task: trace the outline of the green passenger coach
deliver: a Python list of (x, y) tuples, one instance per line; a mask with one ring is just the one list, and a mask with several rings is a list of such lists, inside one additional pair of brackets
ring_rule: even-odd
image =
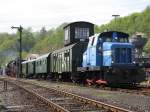
[(28, 71), (28, 66), (27, 68), (28, 64), (27, 62), (29, 61), (25, 61), (23, 62), (22, 63), (22, 71), (23, 77), (27, 77)]
[(59, 50), (54, 51), (51, 55), (51, 73), (54, 74), (62, 79), (66, 79), (71, 76), (71, 73), (76, 73), (78, 65), (79, 66), (81, 66), (82, 60), (82, 55), (85, 50), (85, 49), (87, 45), (88, 44), (84, 42), (82, 43), (81, 41), (80, 43), (76, 43), (69, 46), (67, 46)]
[(41, 77), (43, 74), (45, 78), (46, 76), (47, 78), (47, 74), (50, 73), (50, 57), (51, 53), (47, 53), (47, 54), (41, 56), (36, 59), (35, 64), (35, 72), (36, 76)]

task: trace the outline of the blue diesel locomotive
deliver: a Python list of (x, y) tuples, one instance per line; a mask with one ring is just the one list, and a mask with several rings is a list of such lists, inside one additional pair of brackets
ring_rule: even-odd
[(129, 43), (129, 38), (128, 40), (129, 35), (125, 33), (121, 32), (113, 31), (107, 31), (109, 32), (105, 32), (98, 34), (96, 34), (90, 37), (89, 38), (89, 42), (86, 50), (83, 55), (83, 60), (82, 67), (79, 67), (78, 70), (86, 73), (86, 77), (87, 81), (91, 83), (95, 83), (114, 84), (130, 84), (137, 83), (143, 80), (144, 80), (145, 76), (141, 73), (140, 69), (136, 63), (135, 64), (134, 55), (134, 48), (133, 44)]

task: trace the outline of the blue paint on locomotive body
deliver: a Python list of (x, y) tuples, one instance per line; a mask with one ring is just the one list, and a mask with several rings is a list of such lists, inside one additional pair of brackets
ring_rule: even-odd
[(102, 57), (101, 59), (102, 55), (101, 52), (98, 52), (98, 44), (97, 46), (98, 40), (98, 34), (95, 35), (89, 38), (89, 43), (87, 47), (87, 50), (84, 52), (83, 57), (83, 67), (98, 66), (102, 66)]
[(89, 37), (89, 41), (88, 46), (86, 50), (83, 55), (83, 61), (82, 66), (85, 67), (93, 67), (97, 66), (102, 67), (112, 67), (117, 66), (121, 67), (128, 66), (134, 66), (132, 54), (133, 45), (132, 44), (128, 42), (128, 34), (127, 34), (120, 32), (116, 32), (110, 31), (112, 32), (104, 32), (101, 34), (96, 34), (93, 36)]

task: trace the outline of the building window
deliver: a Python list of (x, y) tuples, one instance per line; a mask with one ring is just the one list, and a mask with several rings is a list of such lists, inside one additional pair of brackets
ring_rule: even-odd
[(75, 30), (75, 38), (86, 39), (89, 37), (89, 28), (82, 28), (76, 27)]

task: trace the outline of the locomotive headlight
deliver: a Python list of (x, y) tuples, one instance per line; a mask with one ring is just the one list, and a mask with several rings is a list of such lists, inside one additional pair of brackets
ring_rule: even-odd
[(112, 63), (114, 63), (113, 59), (111, 62)]

